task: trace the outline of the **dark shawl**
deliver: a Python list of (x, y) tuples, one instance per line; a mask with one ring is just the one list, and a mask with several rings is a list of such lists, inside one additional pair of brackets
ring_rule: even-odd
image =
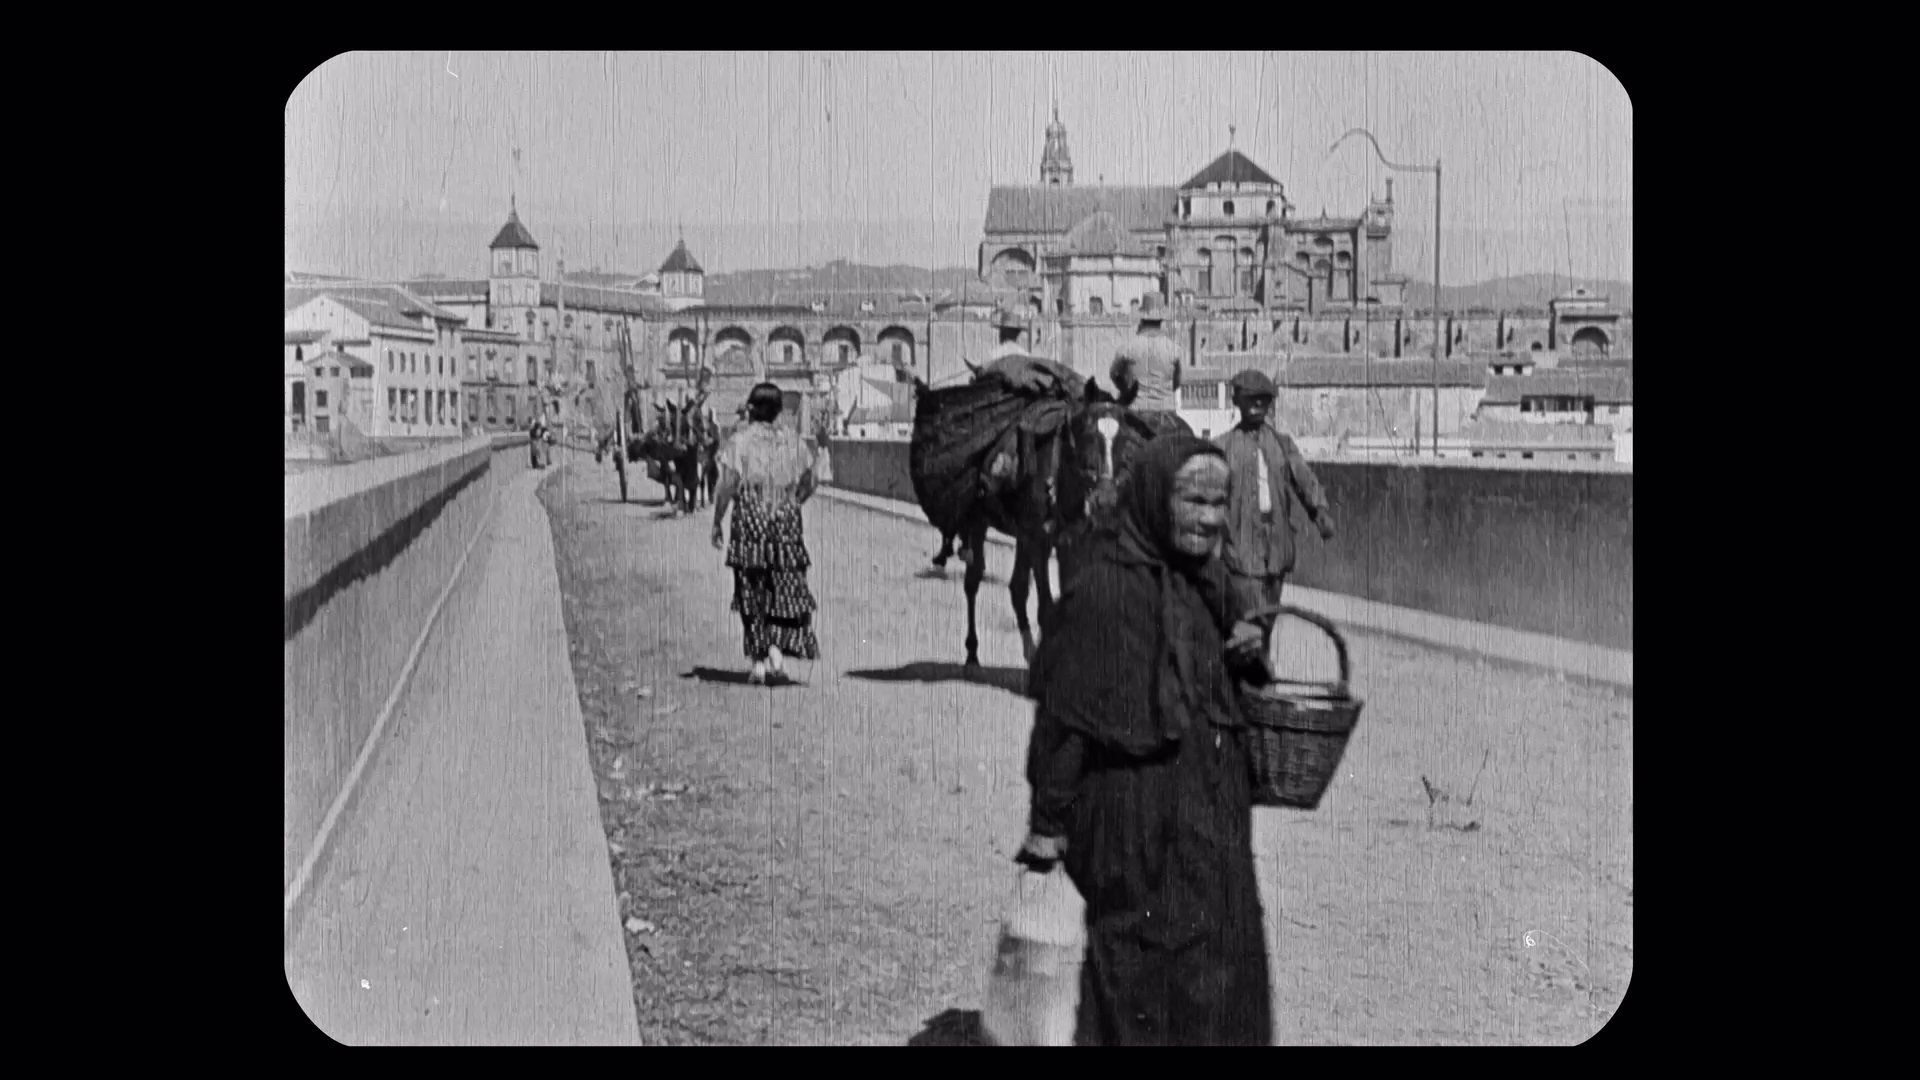
[[(1198, 657), (1195, 651), (1201, 641), (1224, 639), (1231, 625), (1228, 578), (1217, 556), (1194, 560), (1174, 548), (1172, 502), (1176, 472), (1190, 459), (1200, 455), (1223, 456), (1217, 447), (1193, 436), (1160, 436), (1145, 445), (1133, 464), (1113, 530), (1092, 540), (1087, 562), (1064, 591), (1051, 631), (1045, 632), (1028, 680), (1040, 708), (1058, 723), (1107, 749), (1138, 757), (1153, 757), (1171, 750), (1200, 721), (1223, 727), (1240, 726), (1238, 708), (1218, 657)], [(1205, 634), (1195, 618), (1211, 618), (1219, 635)]]

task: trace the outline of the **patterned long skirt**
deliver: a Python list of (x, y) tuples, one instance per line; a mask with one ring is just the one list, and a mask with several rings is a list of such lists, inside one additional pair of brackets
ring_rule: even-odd
[(810, 562), (804, 539), (800, 506), (792, 503), (770, 504), (743, 490), (733, 507), (734, 519), (727, 560), (736, 578), (731, 609), (740, 615), (744, 630), (744, 653), (751, 661), (765, 660), (771, 647), (778, 647), (785, 655), (812, 660), (819, 654), (811, 619), (817, 605), (805, 581)]

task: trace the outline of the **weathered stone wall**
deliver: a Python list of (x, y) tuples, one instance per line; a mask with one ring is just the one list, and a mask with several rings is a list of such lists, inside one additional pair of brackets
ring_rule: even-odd
[(485, 518), (496, 488), (528, 466), (525, 435), (476, 438), (416, 453), (301, 474), (286, 479), (284, 691), (285, 805), (285, 880), (288, 885), (357, 758), (435, 603)]
[[(1325, 545), (1301, 516), (1301, 557), (1292, 581), (1302, 585), (1449, 616), (1615, 648), (1632, 649), (1632, 475), (1403, 463), (1314, 462), (1313, 469), (1327, 492), (1340, 534)], [(913, 503), (906, 442), (833, 442), (835, 486)]]

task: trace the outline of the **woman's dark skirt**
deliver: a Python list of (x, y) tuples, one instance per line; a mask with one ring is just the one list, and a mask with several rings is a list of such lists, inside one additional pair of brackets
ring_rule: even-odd
[(819, 648), (810, 619), (817, 606), (805, 580), (810, 561), (805, 544), (800, 506), (792, 503), (771, 504), (743, 491), (734, 504), (734, 519), (727, 560), (736, 578), (731, 609), (741, 616), (744, 632), (744, 654), (754, 662), (766, 659), (771, 648), (778, 647), (784, 655), (816, 660)]

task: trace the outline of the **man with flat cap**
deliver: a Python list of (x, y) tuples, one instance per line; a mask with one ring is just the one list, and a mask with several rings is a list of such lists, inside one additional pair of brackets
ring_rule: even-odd
[(1177, 414), (1182, 354), (1178, 344), (1163, 333), (1164, 303), (1159, 293), (1148, 293), (1141, 301), (1136, 334), (1117, 349), (1109, 372), (1119, 400), (1151, 427), (1156, 435), (1177, 434), (1194, 435), (1189, 424)]
[[(1233, 403), (1240, 413), (1239, 425), (1214, 440), (1225, 452), (1231, 472), (1223, 555), (1242, 612), (1279, 604), (1284, 580), (1295, 566), (1296, 550), (1293, 507), (1296, 500), (1303, 505), (1323, 540), (1332, 540), (1336, 530), (1324, 493), (1293, 439), (1275, 429), (1269, 421), (1277, 390), (1269, 376), (1250, 368), (1235, 375), (1230, 382)], [(1271, 640), (1275, 617), (1258, 620)]]

